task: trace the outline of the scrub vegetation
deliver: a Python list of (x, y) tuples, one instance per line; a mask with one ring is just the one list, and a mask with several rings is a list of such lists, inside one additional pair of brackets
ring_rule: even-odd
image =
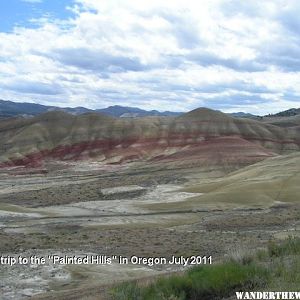
[(118, 300), (152, 300), (156, 299), (167, 300), (204, 299), (224, 299), (233, 295), (237, 291), (249, 291), (258, 290), (270, 291), (274, 290), (281, 291), (298, 291), (300, 284), (300, 238), (290, 238), (280, 243), (269, 242), (267, 249), (257, 251), (256, 254), (233, 257), (219, 264), (193, 267), (181, 275), (174, 275), (160, 278), (149, 284), (144, 284), (137, 282), (124, 283), (114, 288), (112, 292), (113, 299)]

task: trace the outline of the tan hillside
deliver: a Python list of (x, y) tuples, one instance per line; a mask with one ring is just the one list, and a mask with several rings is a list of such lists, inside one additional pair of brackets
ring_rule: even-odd
[(262, 207), (291, 203), (299, 203), (300, 187), (300, 153), (294, 153), (292, 154), (270, 158), (232, 173), (226, 177), (207, 183), (200, 183), (185, 189), (189, 192), (203, 193), (204, 194), (191, 199), (189, 205), (199, 208), (208, 207)]

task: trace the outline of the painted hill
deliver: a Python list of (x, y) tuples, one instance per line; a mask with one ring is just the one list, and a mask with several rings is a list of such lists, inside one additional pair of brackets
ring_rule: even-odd
[(89, 113), (76, 116), (63, 112), (50, 112), (31, 118), (13, 118), (0, 121), (0, 138), (1, 142), (0, 161), (2, 167), (13, 166), (39, 166), (48, 160), (75, 160), (90, 159), (105, 163), (120, 163), (132, 161), (163, 162), (189, 163), (192, 167), (196, 164), (201, 166), (213, 164), (244, 165), (256, 162), (279, 153), (287, 153), (300, 150), (300, 132), (298, 128), (291, 130), (248, 119), (236, 119), (220, 112), (204, 108), (200, 108), (178, 117), (115, 118), (99, 113)]

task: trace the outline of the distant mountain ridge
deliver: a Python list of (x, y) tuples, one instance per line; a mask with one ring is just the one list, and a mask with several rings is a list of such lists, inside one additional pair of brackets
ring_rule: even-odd
[(176, 112), (166, 111), (162, 112), (155, 110), (148, 111), (135, 107), (126, 107), (118, 105), (114, 105), (116, 106), (110, 106), (106, 108), (102, 109), (98, 109), (94, 111), (99, 112), (116, 117), (133, 117), (154, 116), (177, 116), (183, 113), (181, 112)]
[(1, 100), (0, 101), (0, 117), (3, 118), (22, 116), (34, 116), (50, 111), (59, 110), (67, 112), (76, 115), (81, 114), (92, 111), (92, 110), (82, 107), (68, 108), (70, 107), (64, 108), (62, 108), (54, 106), (49, 106), (33, 103), (25, 103), (27, 102), (21, 103), (11, 101)]
[(37, 116), (37, 115), (51, 111), (63, 111), (75, 115), (80, 115), (86, 113), (92, 112), (103, 113), (110, 116), (119, 117), (133, 117), (156, 116), (177, 116), (183, 113), (179, 112), (172, 112), (168, 111), (162, 112), (155, 110), (149, 111), (134, 107), (127, 107), (118, 105), (112, 106), (102, 109), (98, 109), (94, 110), (83, 107), (74, 107), (76, 108), (66, 107), (48, 106), (39, 104), (31, 103), (22, 103), (10, 101), (0, 100), (0, 118), (19, 117), (19, 116), (28, 117)]
[[(82, 107), (67, 107), (49, 106), (40, 104), (32, 103), (20, 102), (16, 102), (5, 100), (0, 100), (0, 119), (14, 117), (31, 117), (36, 116), (40, 114), (52, 111), (63, 111), (69, 113), (73, 115), (80, 115), (86, 113), (101, 113), (105, 114), (109, 116), (125, 118), (130, 118), (152, 116), (171, 116), (175, 117), (184, 114), (184, 112), (179, 112), (151, 110), (150, 111), (138, 108), (139, 107), (132, 107), (117, 105), (106, 107), (108, 108), (96, 109), (95, 110)], [(270, 114), (264, 117), (289, 117), (293, 116), (300, 115), (300, 109), (293, 108), (274, 114)], [(261, 116), (255, 115), (249, 113), (241, 112), (234, 112), (226, 114), (235, 118), (245, 118), (259, 120), (263, 118)]]
[(292, 108), (275, 114), (271, 114), (264, 116), (267, 117), (288, 117), (298, 115), (300, 114), (300, 108)]
[(229, 113), (230, 116), (238, 118), (243, 118), (258, 119), (260, 118), (260, 116), (254, 115), (250, 113), (240, 112), (235, 112), (233, 113)]

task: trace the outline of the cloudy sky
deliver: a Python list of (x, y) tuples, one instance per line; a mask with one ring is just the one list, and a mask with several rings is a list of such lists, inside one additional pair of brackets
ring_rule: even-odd
[(218, 109), (227, 112), (242, 111), (260, 114), (266, 114), (300, 106), (300, 1), (296, 0), (183, 0), (44, 0), (11, 0), (0, 2), (0, 99), (60, 106), (83, 106), (91, 108), (100, 108), (112, 105), (124, 105), (150, 109), (185, 111), (202, 106)]

